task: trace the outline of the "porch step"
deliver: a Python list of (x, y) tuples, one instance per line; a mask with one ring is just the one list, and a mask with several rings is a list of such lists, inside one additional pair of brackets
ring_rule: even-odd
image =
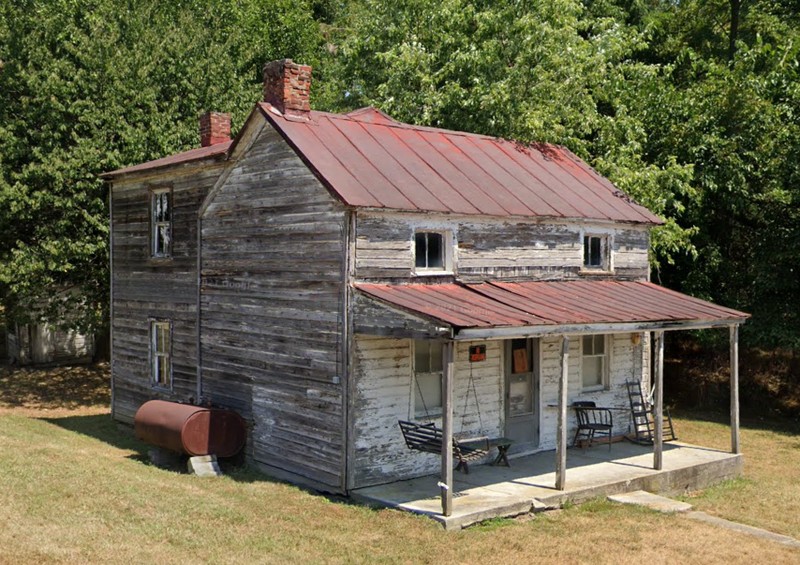
[(628, 493), (608, 496), (608, 500), (624, 504), (632, 504), (647, 507), (655, 511), (666, 513), (687, 512), (692, 509), (692, 505), (648, 492), (643, 490), (639, 490)]

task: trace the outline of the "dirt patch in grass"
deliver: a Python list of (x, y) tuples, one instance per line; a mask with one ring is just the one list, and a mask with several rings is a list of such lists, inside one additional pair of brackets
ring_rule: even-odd
[(0, 367), (0, 410), (13, 410), (33, 415), (46, 411), (61, 411), (88, 410), (94, 412), (101, 410), (107, 410), (110, 404), (110, 375), (108, 362), (93, 365), (56, 367), (48, 368), (22, 368)]

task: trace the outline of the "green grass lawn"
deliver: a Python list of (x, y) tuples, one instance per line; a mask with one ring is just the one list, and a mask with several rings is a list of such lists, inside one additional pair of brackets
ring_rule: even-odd
[[(674, 515), (670, 516), (599, 500), (560, 511), (516, 520), (496, 520), (460, 532), (448, 533), (431, 520), (392, 510), (372, 509), (299, 489), (244, 469), (219, 478), (205, 479), (155, 468), (145, 461), (145, 446), (133, 439), (130, 429), (113, 423), (104, 405), (58, 407), (55, 399), (44, 405), (9, 406), (0, 396), (0, 449), (0, 563), (190, 563), (604, 563), (800, 563), (800, 552), (772, 542), (759, 540)], [(800, 465), (799, 436), (777, 429), (744, 426), (743, 433), (747, 478), (690, 497), (692, 503), (710, 513), (798, 536), (798, 469)], [(676, 420), (681, 439), (725, 447), (729, 436), (727, 426), (690, 417)], [(751, 497), (763, 498), (765, 503), (752, 505)]]

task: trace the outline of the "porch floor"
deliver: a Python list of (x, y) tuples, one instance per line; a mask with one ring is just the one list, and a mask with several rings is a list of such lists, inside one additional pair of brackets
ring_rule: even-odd
[(580, 502), (595, 497), (640, 490), (656, 493), (675, 494), (704, 488), (714, 483), (741, 475), (743, 466), (743, 456), (675, 441), (663, 444), (663, 471), (653, 470), (653, 448), (625, 442), (613, 443), (610, 451), (604, 443), (586, 449), (570, 448), (567, 457), (566, 488), (563, 492), (555, 489), (555, 451), (548, 451), (511, 459), (511, 467), (480, 465), (471, 465), (469, 475), (454, 471), (454, 495), (452, 516), (442, 516), (437, 474), (381, 485), (357, 489), (351, 492), (352, 497), (365, 502), (427, 515), (443, 524), (446, 529), (458, 529), (477, 522), (495, 517), (512, 516), (542, 509), (557, 507), (567, 501)]

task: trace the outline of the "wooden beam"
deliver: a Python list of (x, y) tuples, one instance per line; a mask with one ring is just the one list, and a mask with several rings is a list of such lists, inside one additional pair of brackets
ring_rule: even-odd
[(618, 333), (629, 333), (649, 331), (670, 331), (708, 329), (728, 327), (732, 324), (744, 323), (745, 319), (736, 318), (711, 321), (694, 321), (682, 322), (678, 321), (662, 322), (634, 322), (612, 323), (556, 325), (528, 326), (492, 328), (469, 328), (459, 330), (453, 339), (460, 341), (489, 340), (556, 336), (568, 334), (573, 336)]
[(739, 425), (740, 427), (739, 412), (739, 385), (738, 381), (739, 373), (738, 350), (739, 336), (739, 329), (738, 325), (730, 325), (730, 335), (730, 382), (731, 392), (730, 397), (731, 433), (731, 452), (738, 455), (741, 451), (740, 448)]
[(452, 419), (453, 415), (453, 386), (454, 364), (454, 345), (452, 341), (447, 341), (443, 343), (442, 353), (443, 357), (442, 400), (442, 426), (441, 479), (440, 483), (442, 511), (444, 516), (450, 516), (452, 512), (453, 488), (453, 451), (452, 447), (453, 431)]
[(556, 461), (556, 479), (555, 488), (559, 490), (565, 490), (566, 473), (567, 427), (566, 419), (567, 415), (568, 381), (569, 366), (569, 336), (562, 336), (561, 359), (561, 377), (559, 381), (558, 408), (557, 438)]
[(663, 466), (663, 373), (664, 351), (664, 331), (655, 331), (656, 349), (655, 378), (655, 399), (654, 422), (654, 470), (662, 470)]

